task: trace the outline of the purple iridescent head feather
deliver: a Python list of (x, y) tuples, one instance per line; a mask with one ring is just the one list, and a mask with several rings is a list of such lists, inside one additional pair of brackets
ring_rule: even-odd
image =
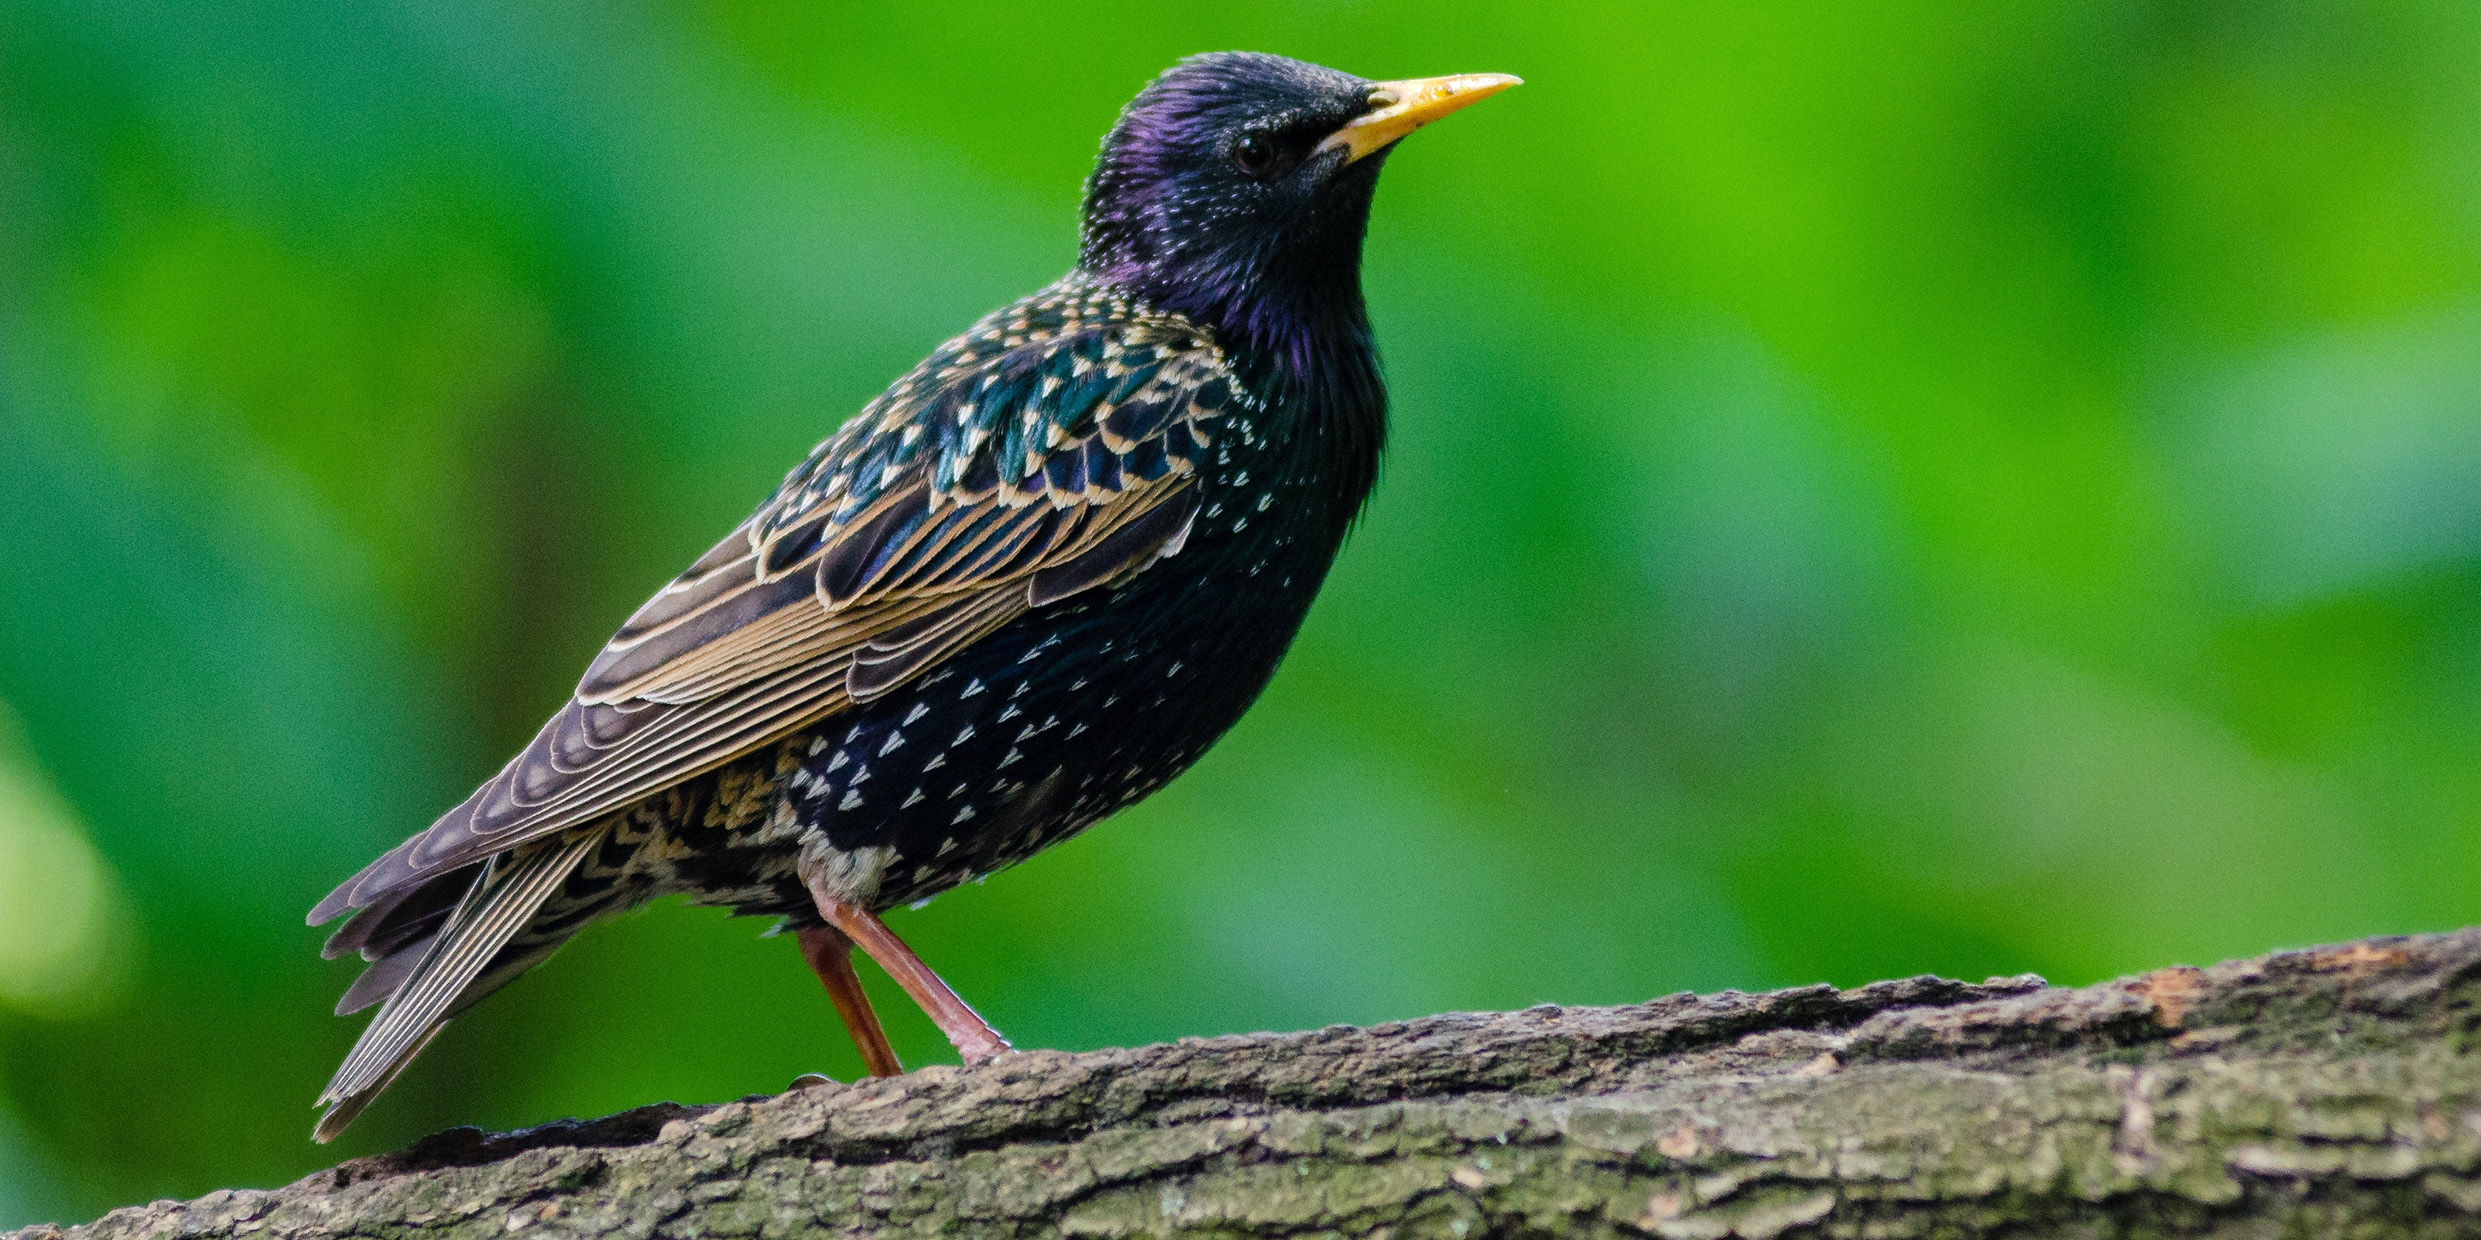
[[(1289, 364), (1296, 376), (1314, 372), (1321, 352), (1346, 343), (1366, 349), (1367, 330), (1359, 280), (1361, 250), (1373, 188), (1385, 152), (1352, 162), (1340, 148), (1318, 149), (1322, 139), (1370, 108), (1371, 82), (1317, 65), (1258, 53), (1215, 53), (1187, 58), (1148, 85), (1124, 110), (1087, 185), (1081, 268), (1155, 305), (1200, 320), (1228, 344)], [(1273, 162), (1254, 174), (1237, 151), (1243, 142), (1257, 142)]]

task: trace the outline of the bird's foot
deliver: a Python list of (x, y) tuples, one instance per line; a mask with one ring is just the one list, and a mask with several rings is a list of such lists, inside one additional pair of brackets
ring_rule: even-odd
[(787, 1087), (786, 1092), (794, 1092), (826, 1085), (836, 1084), (831, 1077), (819, 1073), (805, 1073), (794, 1078)]
[(950, 1029), (943, 1024), (942, 1030), (956, 1047), (964, 1064), (970, 1067), (988, 1063), (1016, 1052), (1002, 1035), (975, 1016), (973, 1028), (964, 1030)]

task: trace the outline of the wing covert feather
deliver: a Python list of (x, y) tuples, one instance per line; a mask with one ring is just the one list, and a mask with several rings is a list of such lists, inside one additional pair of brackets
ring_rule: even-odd
[(1180, 319), (1144, 314), (1106, 290), (1071, 283), (1002, 311), (934, 354), (811, 453), (761, 509), (632, 615), (583, 675), (574, 697), (505, 768), (431, 826), (373, 862), (318, 905), (311, 923), (375, 904), (481, 859), (624, 807), (897, 687), (1034, 608), (1092, 588), (1117, 586), (1182, 546), (1198, 505), (1193, 480), (1219, 415), (1239, 393), (1207, 333)]

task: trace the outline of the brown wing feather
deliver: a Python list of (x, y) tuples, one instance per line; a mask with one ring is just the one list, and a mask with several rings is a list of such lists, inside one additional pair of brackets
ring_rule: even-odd
[[(808, 524), (796, 523), (753, 545), (759, 519), (743, 526), (637, 612), (586, 672), (577, 694), (502, 771), (426, 830), (384, 855), (324, 899), (309, 918), (314, 925), (534, 839), (590, 821), (892, 689), (1038, 605), (1128, 576), (1177, 546), (1196, 504), (1186, 468), (1122, 479), (1079, 495), (1045, 494), (1031, 483), (971, 497), (936, 490), (924, 460), (843, 523), (827, 524), (797, 559), (777, 553)], [(1191, 436), (1188, 425), (1173, 425), (1164, 434)]]
[(845, 679), (846, 692), (854, 702), (867, 702), (891, 690), (934, 663), (984, 637), (1029, 610), (1024, 590), (1002, 587), (989, 590), (873, 639), (854, 658)]

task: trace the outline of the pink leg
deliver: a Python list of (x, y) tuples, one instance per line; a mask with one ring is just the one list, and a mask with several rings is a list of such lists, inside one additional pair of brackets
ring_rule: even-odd
[(1010, 1049), (1007, 1041), (976, 1014), (871, 911), (821, 893), (813, 887), (814, 900), (824, 920), (877, 962), (940, 1027), (968, 1065), (987, 1062)]
[(819, 977), (860, 1052), (868, 1072), (874, 1076), (897, 1076), (903, 1072), (851, 963), (852, 940), (834, 927), (821, 926), (799, 931), (798, 940), (805, 960)]

